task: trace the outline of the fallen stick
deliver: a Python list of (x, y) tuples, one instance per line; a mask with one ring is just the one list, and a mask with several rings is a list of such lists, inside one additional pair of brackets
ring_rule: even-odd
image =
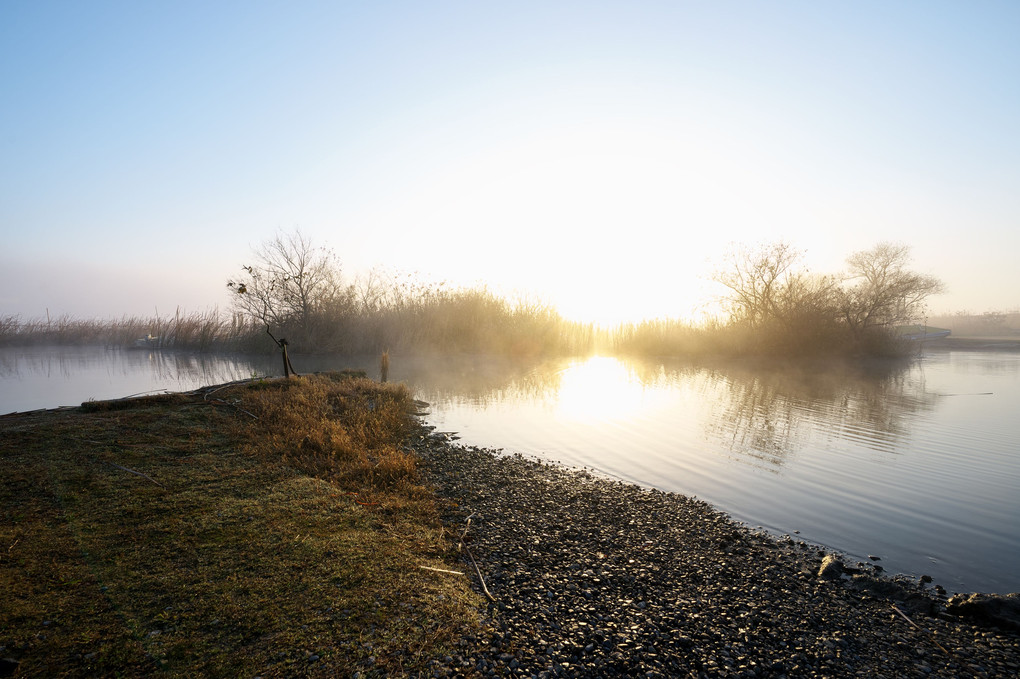
[(221, 390), (234, 386), (253, 382), (255, 378), (245, 378), (247, 379), (238, 380), (225, 383), (211, 388), (209, 387), (203, 387), (189, 393), (194, 394), (203, 393), (203, 399), (207, 399), (209, 395)]
[(162, 484), (145, 474), (140, 472), (118, 464), (113, 462), (106, 461), (106, 463), (125, 471), (137, 475), (146, 479), (160, 487), (166, 489), (166, 487)]
[(419, 568), (436, 572), (460, 575), (464, 575), (466, 574), (460, 571), (436, 568), (423, 565), (419, 565)]
[(458, 552), (462, 548), (466, 551), (479, 578), (483, 590), (486, 595), (491, 601), (496, 602), (495, 598), (488, 590), (483, 576), (477, 564), (469, 547), (463, 542), (470, 527), (471, 519), (477, 514), (473, 511), (467, 518), (465, 527), (461, 535), (458, 547)]
[(460, 537), (458, 544), (458, 551), (460, 551), (463, 545), (464, 540), (470, 527), (472, 517), (476, 516), (474, 511), (467, 518), (465, 527)]
[(892, 608), (911, 625), (918, 630), (923, 632), (927, 632), (932, 638), (933, 643), (949, 656), (952, 658), (954, 656), (934, 638), (934, 633), (929, 630), (920, 627), (912, 620), (900, 609), (896, 605), (892, 605)]
[(256, 415), (234, 404), (228, 402), (221, 399), (214, 399), (210, 400), (205, 401), (212, 405), (221, 405), (234, 408), (240, 412), (247, 415), (256, 420), (260, 419)]
[(495, 602), (496, 600), (494, 596), (488, 590), (484, 579), (470, 549), (465, 546), (465, 550), (470, 558), (478, 576), (483, 590), (486, 595), (491, 601)]

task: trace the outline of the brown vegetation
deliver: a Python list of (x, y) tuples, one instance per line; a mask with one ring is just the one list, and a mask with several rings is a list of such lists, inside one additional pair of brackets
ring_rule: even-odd
[(910, 349), (896, 331), (897, 326), (909, 324), (923, 317), (927, 298), (944, 290), (938, 278), (908, 271), (909, 247), (883, 242), (871, 249), (853, 253), (847, 258), (848, 270), (840, 274), (820, 276), (795, 268), (801, 254), (783, 242), (761, 245), (756, 249), (739, 248), (715, 278), (728, 289), (729, 322), (719, 340), (722, 345), (735, 340), (738, 353), (798, 356), (810, 354), (857, 355), (899, 355)]
[(179, 308), (171, 318), (158, 315), (149, 318), (133, 317), (105, 320), (76, 318), (72, 316), (29, 320), (23, 320), (17, 316), (0, 316), (0, 344), (31, 343), (59, 345), (101, 345), (115, 347), (131, 346), (137, 339), (150, 336), (158, 339), (158, 346), (182, 348), (201, 351), (210, 351), (230, 348), (243, 333), (249, 324), (239, 315), (225, 316), (216, 310), (206, 312), (183, 314)]
[(467, 578), (423, 568), (454, 570), (433, 497), (421, 486), (413, 460), (399, 446), (410, 430), (412, 401), (401, 387), (381, 387), (362, 378), (318, 376), (240, 384), (213, 392), (94, 403), (84, 409), (38, 412), (0, 418), (0, 455), (5, 471), (0, 488), (0, 652), (18, 662), (18, 676), (147, 676), (158, 671), (167, 676), (349, 676), (361, 669), (402, 676), (448, 650), (446, 645), (477, 628), (479, 599), (469, 589)]

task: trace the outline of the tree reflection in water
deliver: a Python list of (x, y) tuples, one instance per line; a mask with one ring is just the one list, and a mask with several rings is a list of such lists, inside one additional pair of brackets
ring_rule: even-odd
[(794, 451), (803, 450), (809, 438), (819, 436), (847, 439), (868, 449), (896, 455), (898, 444), (909, 435), (911, 416), (919, 412), (933, 410), (939, 397), (925, 391), (922, 373), (910, 370), (910, 365), (902, 363), (828, 364), (823, 365), (756, 365), (752, 371), (746, 368), (715, 369), (711, 373), (712, 390), (726, 394), (717, 400), (720, 413), (705, 424), (710, 431), (726, 444), (732, 454), (752, 458), (766, 468), (777, 470)]

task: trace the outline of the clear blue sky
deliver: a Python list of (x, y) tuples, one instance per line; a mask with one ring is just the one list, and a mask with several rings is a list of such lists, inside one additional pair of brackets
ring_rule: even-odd
[(950, 292), (932, 301), (936, 311), (1016, 308), (1020, 303), (1020, 5), (1016, 2), (255, 2), (61, 2), (8, 0), (0, 4), (0, 182), (0, 314), (119, 317), (227, 307), (226, 281), (249, 259), (250, 248), (281, 230), (301, 229), (317, 243), (335, 248), (350, 277), (375, 266), (504, 291), (529, 292), (559, 305), (567, 315), (608, 320), (689, 313), (712, 288), (705, 279), (729, 243), (786, 240), (806, 251), (805, 262), (815, 271), (836, 272), (848, 254), (888, 239), (912, 245), (915, 269), (943, 277)]

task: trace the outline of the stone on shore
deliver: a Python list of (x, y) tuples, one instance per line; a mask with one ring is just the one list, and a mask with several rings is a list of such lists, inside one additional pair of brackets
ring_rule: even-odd
[(942, 599), (914, 579), (897, 581), (841, 565), (840, 559), (804, 542), (753, 531), (695, 498), (644, 488), (519, 456), (451, 444), (445, 437), (423, 435), (415, 448), (423, 475), (436, 490), (450, 534), (474, 538), (459, 553), (473, 577), (475, 562), (492, 597), (482, 618), (489, 633), (460, 639), (455, 651), (430, 663), (429, 676), (622, 677), (1016, 677), (1020, 668), (1020, 637), (1012, 631), (980, 628), (964, 619), (945, 616)]
[(844, 572), (843, 564), (836, 555), (829, 554), (824, 557), (820, 568), (818, 572), (818, 578), (825, 580), (839, 580), (842, 576)]
[(970, 618), (982, 623), (994, 625), (1006, 629), (1020, 631), (1020, 593), (1013, 593), (1005, 595), (972, 593), (955, 595), (946, 602), (946, 612), (952, 615)]

